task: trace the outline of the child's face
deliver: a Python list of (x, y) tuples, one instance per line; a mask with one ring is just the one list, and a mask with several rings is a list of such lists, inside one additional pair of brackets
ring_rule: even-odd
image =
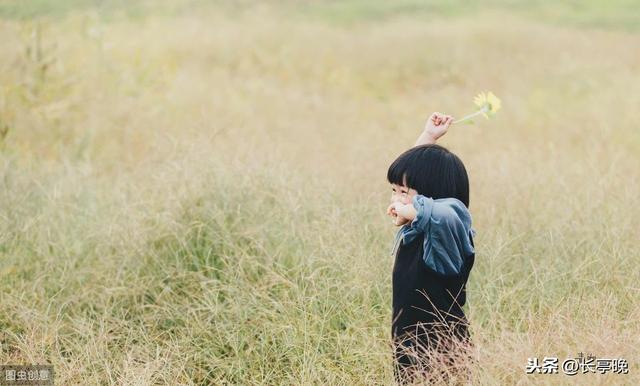
[(417, 191), (408, 187), (395, 184), (391, 184), (392, 188), (391, 203), (401, 203), (406, 205), (412, 203), (413, 197), (417, 195)]

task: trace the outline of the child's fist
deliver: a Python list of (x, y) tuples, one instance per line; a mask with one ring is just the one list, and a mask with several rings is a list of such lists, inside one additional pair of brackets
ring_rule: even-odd
[(396, 226), (400, 226), (405, 224), (410, 221), (406, 218), (398, 214), (397, 209), (399, 207), (405, 206), (403, 204), (399, 203), (391, 203), (387, 209), (387, 215), (394, 217), (392, 221)]
[(425, 127), (425, 131), (429, 134), (434, 141), (446, 133), (450, 125), (454, 120), (452, 116), (434, 112), (429, 118), (426, 123)]

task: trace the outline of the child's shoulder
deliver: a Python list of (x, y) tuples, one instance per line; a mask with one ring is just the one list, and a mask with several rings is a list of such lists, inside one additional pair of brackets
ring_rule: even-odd
[(470, 219), (471, 215), (467, 207), (461, 201), (456, 198), (442, 198), (434, 200), (432, 212), (432, 217), (439, 219)]

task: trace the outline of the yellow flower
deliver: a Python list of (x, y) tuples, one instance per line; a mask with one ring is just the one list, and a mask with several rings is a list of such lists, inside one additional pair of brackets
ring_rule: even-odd
[(501, 108), (501, 103), (500, 99), (491, 92), (486, 93), (482, 92), (474, 98), (474, 104), (480, 109), (457, 120), (453, 121), (454, 124), (459, 123), (465, 122), (469, 123), (473, 123), (472, 119), (479, 115), (483, 115), (486, 119), (492, 116)]
[(491, 92), (484, 93), (482, 92), (474, 98), (474, 103), (482, 110), (482, 115), (488, 118), (496, 113), (501, 107), (501, 103), (500, 99)]

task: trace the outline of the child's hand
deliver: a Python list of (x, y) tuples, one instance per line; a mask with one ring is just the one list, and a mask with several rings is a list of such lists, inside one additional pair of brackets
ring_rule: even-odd
[(392, 203), (387, 209), (387, 215), (394, 217), (392, 221), (396, 226), (400, 226), (405, 224), (409, 222), (410, 220), (398, 214), (398, 210), (402, 211), (402, 210), (405, 205), (401, 203)]
[(434, 112), (429, 118), (426, 123), (425, 128), (425, 132), (429, 135), (435, 144), (435, 141), (446, 133), (450, 125), (454, 120), (452, 116)]

